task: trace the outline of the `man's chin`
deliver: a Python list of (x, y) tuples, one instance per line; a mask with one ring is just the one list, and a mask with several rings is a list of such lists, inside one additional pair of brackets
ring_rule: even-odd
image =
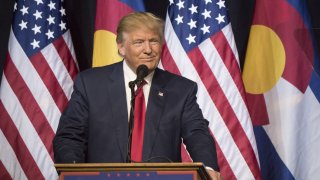
[(159, 63), (160, 62), (156, 63), (153, 61), (149, 61), (151, 62), (145, 61), (147, 62), (140, 63), (146, 65), (148, 67), (149, 71), (153, 71), (157, 66)]

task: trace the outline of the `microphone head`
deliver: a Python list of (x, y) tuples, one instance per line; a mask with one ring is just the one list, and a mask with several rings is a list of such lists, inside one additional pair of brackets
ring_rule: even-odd
[(136, 71), (137, 76), (137, 80), (143, 80), (145, 76), (146, 77), (148, 74), (149, 70), (147, 66), (143, 64), (139, 65)]

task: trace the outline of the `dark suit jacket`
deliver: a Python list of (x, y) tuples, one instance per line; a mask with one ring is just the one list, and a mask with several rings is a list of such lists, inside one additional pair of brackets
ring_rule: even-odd
[[(59, 126), (53, 142), (56, 163), (79, 162), (125, 162), (127, 154), (128, 132), (128, 117), (123, 68), (123, 61), (112, 65), (98, 68), (94, 68), (80, 73), (75, 80), (74, 91), (67, 107), (61, 117)], [(182, 137), (194, 162), (202, 162), (213, 169), (218, 170), (217, 159), (214, 142), (208, 128), (208, 121), (204, 119), (201, 111), (196, 101), (197, 84), (187, 79), (156, 68), (151, 87), (147, 108), (143, 152), (143, 160), (153, 162), (167, 162), (166, 158), (176, 162), (181, 162), (181, 139)]]

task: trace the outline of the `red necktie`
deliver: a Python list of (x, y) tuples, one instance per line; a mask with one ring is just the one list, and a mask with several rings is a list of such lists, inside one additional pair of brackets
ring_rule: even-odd
[(143, 91), (143, 87), (146, 83), (146, 81), (143, 81), (137, 89), (135, 93), (136, 93), (134, 115), (134, 124), (132, 137), (131, 156), (132, 161), (139, 162), (143, 161), (142, 160), (143, 143), (144, 137), (144, 133), (145, 119), (146, 109)]

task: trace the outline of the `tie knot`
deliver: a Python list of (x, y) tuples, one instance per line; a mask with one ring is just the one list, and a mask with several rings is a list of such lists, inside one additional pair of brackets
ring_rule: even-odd
[(138, 90), (140, 88), (141, 88), (146, 84), (148, 83), (143, 79), (140, 84), (139, 82), (137, 85)]
[(142, 89), (145, 84), (147, 84), (147, 82), (143, 79), (141, 83), (137, 84), (137, 88), (135, 92), (136, 92), (137, 95)]

